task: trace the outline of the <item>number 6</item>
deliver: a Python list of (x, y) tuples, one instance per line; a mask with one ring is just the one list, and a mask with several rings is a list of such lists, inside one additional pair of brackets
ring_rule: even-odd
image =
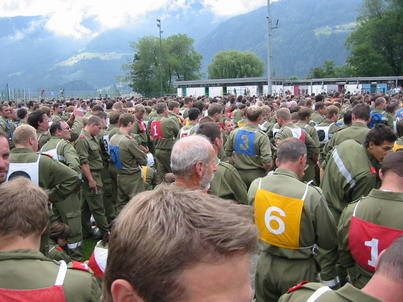
[[(285, 232), (285, 225), (284, 221), (280, 218), (271, 214), (276, 211), (280, 216), (285, 217), (287, 217), (286, 216), (285, 212), (281, 209), (277, 207), (270, 207), (266, 210), (265, 215), (265, 224), (268, 230), (272, 233), (276, 235), (279, 235)], [(278, 228), (274, 230), (271, 226), (271, 222), (275, 220), (278, 224)]]

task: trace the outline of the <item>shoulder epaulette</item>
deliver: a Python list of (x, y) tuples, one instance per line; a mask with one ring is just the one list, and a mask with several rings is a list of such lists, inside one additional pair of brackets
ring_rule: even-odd
[(46, 156), (52, 159), (54, 158), (50, 155), (45, 153), (38, 152), (39, 156), (40, 155)]
[(84, 263), (77, 261), (71, 261), (73, 262), (69, 263), (68, 268), (71, 269), (79, 270), (83, 271), (90, 272), (89, 266), (85, 263)]
[(290, 293), (295, 291), (303, 287), (304, 285), (308, 283), (308, 281), (304, 281), (300, 283), (289, 289), (288, 290), (287, 292)]
[(85, 135), (80, 135), (79, 138), (81, 139), (85, 139), (86, 138)]

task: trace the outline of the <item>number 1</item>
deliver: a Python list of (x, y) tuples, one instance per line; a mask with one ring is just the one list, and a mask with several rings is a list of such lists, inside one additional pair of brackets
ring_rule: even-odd
[(371, 255), (371, 259), (369, 260), (368, 261), (368, 265), (374, 267), (375, 269), (377, 262), (377, 261), (379, 254), (379, 250), (378, 246), (379, 244), (379, 240), (375, 238), (374, 238), (370, 241), (365, 241), (365, 246), (371, 247), (371, 252), (370, 250)]

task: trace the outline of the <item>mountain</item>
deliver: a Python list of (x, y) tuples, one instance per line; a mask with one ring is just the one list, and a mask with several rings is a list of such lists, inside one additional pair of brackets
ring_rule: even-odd
[[(279, 21), (278, 29), (273, 30), (273, 70), (276, 77), (290, 77), (294, 76), (303, 77), (307, 75), (312, 67), (321, 66), (325, 60), (333, 60), (338, 65), (344, 64), (348, 53), (344, 45), (346, 38), (353, 28), (360, 8), (363, 2), (362, 0), (284, 0), (272, 3), (272, 18)], [(198, 41), (196, 45), (197, 49), (203, 56), (203, 72), (206, 73), (207, 67), (217, 52), (224, 50), (250, 51), (255, 53), (267, 63), (267, 7), (261, 7), (255, 11), (229, 19), (220, 24), (204, 38)]]
[[(202, 71), (206, 74), (207, 66), (218, 51), (231, 49), (254, 52), (265, 61), (267, 50), (267, 25), (266, 20), (267, 8), (264, 6), (252, 12), (231, 18), (216, 16), (206, 9), (197, 1), (191, 1), (188, 7), (174, 11), (158, 11), (148, 14), (141, 19), (120, 28), (105, 31), (94, 37), (82, 39), (76, 39), (58, 36), (46, 30), (46, 16), (27, 17), (0, 18), (0, 91), (8, 83), (10, 88), (28, 88), (38, 93), (41, 88), (57, 92), (61, 88), (82, 91), (87, 90), (92, 93), (98, 89), (109, 87), (119, 83), (119, 77), (123, 75), (122, 64), (129, 62), (134, 54), (130, 44), (145, 35), (159, 35), (155, 20), (161, 16), (163, 36), (181, 33), (191, 36), (195, 41), (196, 48), (203, 56), (203, 64)], [(274, 70), (276, 76), (287, 77), (294, 76), (303, 77), (307, 75), (311, 68), (322, 64), (324, 60), (333, 60), (338, 64), (343, 64), (348, 53), (344, 46), (344, 41), (354, 25), (358, 12), (363, 0), (281, 0), (272, 4), (272, 19), (279, 19), (279, 27), (273, 33), (273, 48)]]

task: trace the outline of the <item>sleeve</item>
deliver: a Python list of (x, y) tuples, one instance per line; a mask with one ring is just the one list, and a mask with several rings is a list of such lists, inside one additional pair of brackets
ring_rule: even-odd
[(52, 159), (48, 158), (45, 169), (49, 172), (45, 173), (46, 177), (46, 188), (50, 188), (49, 196), (49, 200), (56, 202), (63, 199), (70, 194), (77, 190), (79, 186), (79, 178), (77, 173), (72, 169)]
[(65, 161), (67, 165), (78, 173), (81, 173), (80, 168), (80, 159), (75, 148), (70, 144), (68, 143), (66, 143), (64, 147), (64, 155)]
[(75, 148), (78, 154), (80, 162), (81, 165), (90, 163), (89, 162), (89, 145), (88, 141), (84, 138), (78, 138), (78, 139), (75, 145)]
[(230, 134), (225, 144), (225, 154), (227, 157), (231, 157), (233, 152), (233, 143), (235, 132), (237, 130), (233, 130)]
[(316, 225), (315, 226), (315, 230), (317, 238), (316, 241), (320, 249), (320, 254), (318, 258), (319, 264), (320, 262), (321, 271), (320, 275), (322, 280), (329, 280), (334, 279), (337, 275), (336, 268), (336, 264), (338, 259), (337, 248), (337, 239), (336, 241), (337, 231), (336, 224), (333, 216), (328, 207), (325, 199), (322, 193), (319, 188), (314, 188), (319, 196), (319, 201), (314, 211)]
[(337, 235), (338, 243), (339, 261), (341, 266), (345, 268), (353, 267), (354, 261), (350, 252), (348, 242), (348, 236), (352, 214), (353, 209), (355, 205), (355, 203), (346, 207), (342, 213), (339, 222), (338, 227), (338, 231)]
[(90, 296), (88, 301), (91, 302), (97, 302), (101, 301), (101, 289), (99, 284), (95, 277), (92, 277), (91, 280), (91, 291)]
[(308, 154), (318, 154), (320, 151), (319, 145), (317, 145), (310, 135), (305, 131), (306, 137), (305, 136), (305, 141), (307, 148)]
[(236, 200), (237, 201), (242, 204), (248, 204), (247, 186), (241, 178), (238, 171), (234, 168), (230, 169), (228, 169), (226, 173), (225, 178), (228, 179), (228, 183), (230, 184), (231, 188)]
[(139, 165), (143, 166), (147, 165), (147, 156), (144, 152), (139, 149), (139, 146), (135, 139), (134, 138), (129, 140), (130, 147), (128, 149), (130, 152), (136, 159)]
[(356, 178), (356, 185), (352, 191), (351, 189), (351, 198), (352, 199), (347, 202), (351, 202), (359, 199), (364, 196), (367, 196), (372, 189), (377, 188), (378, 188), (377, 176), (374, 174), (370, 174), (370, 172), (369, 172), (367, 173), (366, 173), (360, 177)]
[(251, 184), (248, 191), (248, 204), (252, 206), (253, 206), (254, 201), (260, 178), (256, 179), (251, 183)]
[(272, 162), (272, 158), (271, 145), (269, 138), (263, 133), (261, 133), (258, 143), (259, 143), (260, 157), (261, 161), (263, 164)]

